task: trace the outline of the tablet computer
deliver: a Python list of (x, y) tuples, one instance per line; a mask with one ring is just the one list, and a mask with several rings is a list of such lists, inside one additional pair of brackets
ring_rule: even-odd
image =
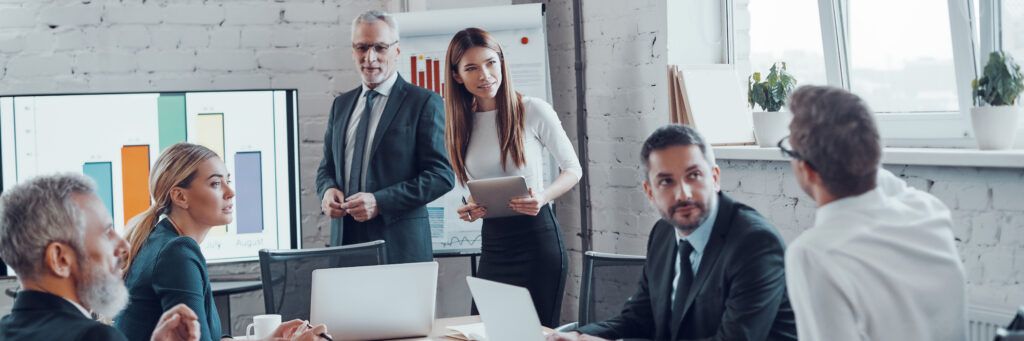
[(529, 192), (524, 176), (511, 176), (507, 177), (503, 177), (468, 181), (467, 184), (473, 199), (476, 204), (486, 207), (487, 211), (486, 218), (492, 218), (512, 216), (522, 214), (509, 208), (509, 201), (515, 198), (529, 197)]

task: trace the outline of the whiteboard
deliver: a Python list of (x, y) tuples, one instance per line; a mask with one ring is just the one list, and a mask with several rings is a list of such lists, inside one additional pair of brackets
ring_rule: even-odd
[[(399, 60), (399, 73), (411, 83), (434, 91), (443, 97), (444, 76), (447, 71), (444, 60), (449, 42), (456, 32), (469, 27), (477, 27), (488, 31), (502, 46), (510, 76), (515, 88), (526, 96), (539, 98), (551, 103), (550, 77), (543, 9), (541, 3), (519, 5), (483, 7), (402, 13), (393, 14), (399, 24), (401, 53)], [(427, 206), (431, 229), (433, 247), (435, 251), (466, 249), (479, 249), (481, 241), (481, 220), (471, 223), (460, 220), (455, 211), (462, 205), (462, 198), (469, 196), (468, 190), (456, 184), (453, 190)], [(544, 183), (549, 185), (557, 171), (550, 156), (544, 156), (545, 163)]]
[(754, 143), (752, 111), (748, 106), (741, 87), (737, 86), (738, 82), (736, 73), (733, 65), (719, 64), (712, 65), (692, 65), (680, 66), (686, 107), (693, 119), (692, 125), (706, 138), (708, 144), (719, 145), (750, 144)]

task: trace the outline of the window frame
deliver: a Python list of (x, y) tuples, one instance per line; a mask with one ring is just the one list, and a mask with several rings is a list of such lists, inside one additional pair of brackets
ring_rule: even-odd
[[(973, 0), (946, 0), (948, 9), (952, 43), (958, 110), (946, 112), (919, 112), (877, 113), (876, 118), (885, 147), (942, 147), (971, 148), (975, 146), (970, 119), (970, 110), (973, 105), (970, 82), (977, 77), (979, 70), (978, 60), (987, 54), (1000, 48), (1000, 16), (1001, 0), (980, 0), (981, 12), (974, 8)], [(826, 75), (828, 85), (850, 90), (849, 35), (848, 9), (850, 0), (818, 0), (818, 8)], [(980, 23), (980, 42), (975, 42), (974, 24), (976, 20)], [(726, 23), (731, 23), (734, 10), (724, 12)], [(735, 49), (730, 49), (729, 62), (736, 61)], [(727, 29), (733, 35), (734, 28), (730, 25)]]

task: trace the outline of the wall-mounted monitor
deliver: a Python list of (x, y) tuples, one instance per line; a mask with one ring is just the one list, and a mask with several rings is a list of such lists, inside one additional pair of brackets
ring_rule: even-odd
[(0, 161), (2, 188), (6, 189), (34, 176), (59, 172), (79, 172), (96, 181), (99, 196), (108, 210), (118, 231), (123, 234), (126, 222), (150, 206), (149, 174), (162, 150), (177, 142), (189, 142), (206, 146), (218, 154), (224, 162), (233, 182), (235, 191), (233, 223), (214, 227), (200, 246), (205, 256), (210, 263), (258, 259), (259, 249), (291, 249), (300, 247), (299, 216), (297, 101), (297, 90), (241, 90), (237, 91), (200, 91), (145, 93), (61, 94), (0, 96)]

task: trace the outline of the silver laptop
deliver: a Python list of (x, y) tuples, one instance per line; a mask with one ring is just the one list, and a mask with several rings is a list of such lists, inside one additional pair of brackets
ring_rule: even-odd
[(354, 340), (387, 339), (429, 335), (434, 321), (438, 270), (438, 263), (434, 262), (324, 269), (313, 270), (312, 279), (310, 323), (315, 324), (325, 323), (334, 340)]
[(524, 288), (472, 277), (466, 277), (474, 300), (481, 315), (485, 330), (487, 341), (544, 341), (545, 338), (529, 292)]

